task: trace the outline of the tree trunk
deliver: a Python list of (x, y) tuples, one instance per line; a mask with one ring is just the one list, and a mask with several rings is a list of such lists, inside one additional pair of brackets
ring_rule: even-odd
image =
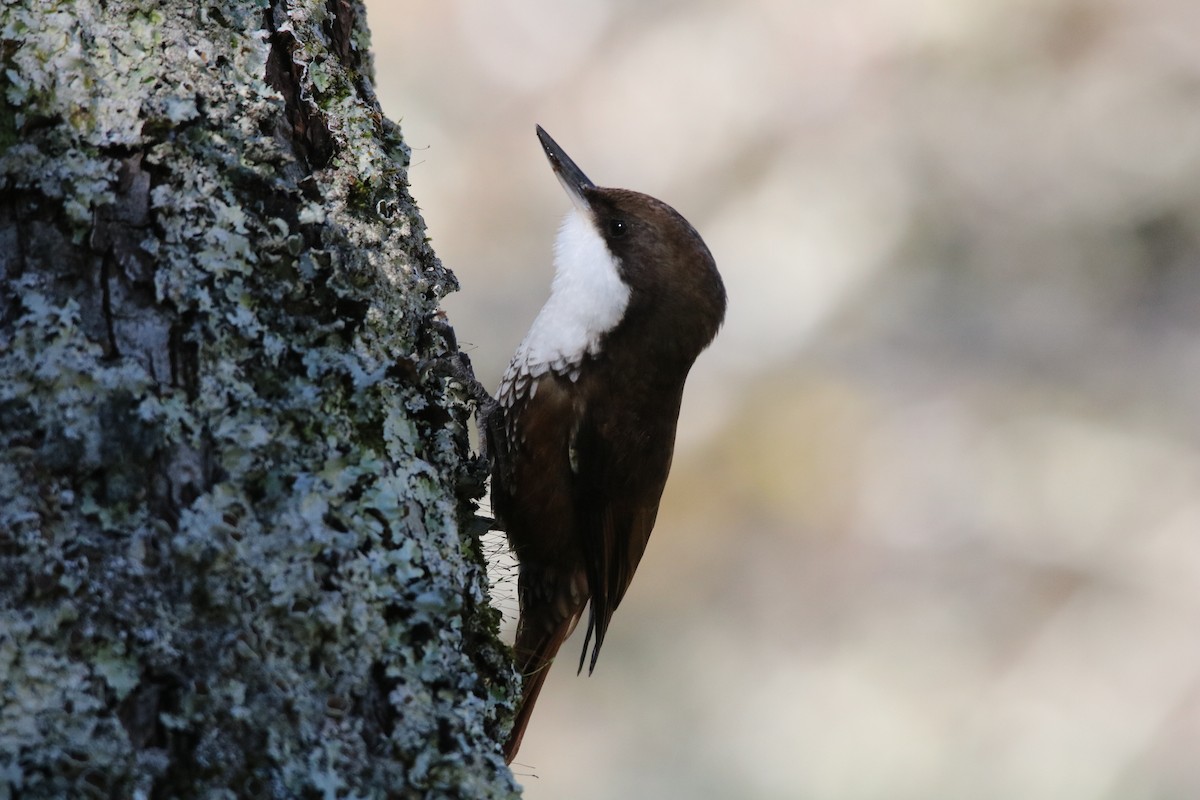
[(0, 149), (0, 797), (508, 797), (516, 787), (498, 752), (515, 682), (508, 651), (499, 643), (480, 550), (468, 527), (485, 472), (469, 451), (462, 391), (433, 365), (458, 353), (436, 305), (456, 282), (431, 251), (406, 184), (407, 148), (376, 102), (363, 6), (354, 1), (27, 0), (3, 6)]

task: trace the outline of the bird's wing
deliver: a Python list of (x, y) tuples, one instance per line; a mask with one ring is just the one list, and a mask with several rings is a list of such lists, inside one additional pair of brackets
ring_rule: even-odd
[(595, 414), (585, 411), (578, 420), (570, 442), (575, 529), (580, 539), (588, 581), (590, 600), (588, 626), (579, 666), (582, 670), (593, 634), (595, 638), (588, 669), (593, 670), (611, 618), (627, 589), (643, 553), (655, 521), (661, 491), (669, 464), (661, 465), (649, 463), (644, 454), (617, 451), (618, 442), (627, 444), (631, 437), (614, 435), (605, 429), (606, 422)]

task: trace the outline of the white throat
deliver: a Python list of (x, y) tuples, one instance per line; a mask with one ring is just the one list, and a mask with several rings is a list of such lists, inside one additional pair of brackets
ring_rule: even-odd
[(518, 349), (503, 379), (501, 393), (511, 390), (513, 382), (521, 376), (537, 377), (550, 369), (577, 379), (577, 367), (586, 355), (596, 353), (601, 337), (619, 323), (628, 304), (631, 288), (620, 279), (616, 260), (584, 211), (572, 208), (561, 224), (555, 243), (555, 273), (549, 298), (539, 313)]

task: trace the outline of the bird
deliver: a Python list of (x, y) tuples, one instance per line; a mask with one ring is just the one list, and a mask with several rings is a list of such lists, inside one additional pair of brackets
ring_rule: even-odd
[(514, 759), (552, 662), (588, 608), (587, 630), (577, 672), (593, 672), (614, 612), (628, 589), (652, 532), (670, 468), (685, 381), (696, 358), (712, 342), (724, 320), (727, 294), (711, 252), (695, 229), (672, 207), (644, 193), (595, 185), (540, 125), (535, 129), (550, 166), (573, 204), (556, 234), (551, 292), (510, 361), (485, 424), (492, 469), (492, 507), (518, 563), (519, 617), (513, 655), (523, 679), (513, 727), (504, 747), (506, 764)]

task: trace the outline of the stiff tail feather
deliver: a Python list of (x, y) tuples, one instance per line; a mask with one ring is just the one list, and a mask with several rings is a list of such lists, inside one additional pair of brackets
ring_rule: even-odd
[(520, 662), (520, 668), (523, 679), (522, 692), (512, 730), (504, 746), (505, 764), (511, 764), (519, 748), (539, 694), (558, 650), (573, 631), (581, 615), (577, 613), (564, 619), (540, 636), (530, 630), (533, 626), (521, 623), (514, 648)]

